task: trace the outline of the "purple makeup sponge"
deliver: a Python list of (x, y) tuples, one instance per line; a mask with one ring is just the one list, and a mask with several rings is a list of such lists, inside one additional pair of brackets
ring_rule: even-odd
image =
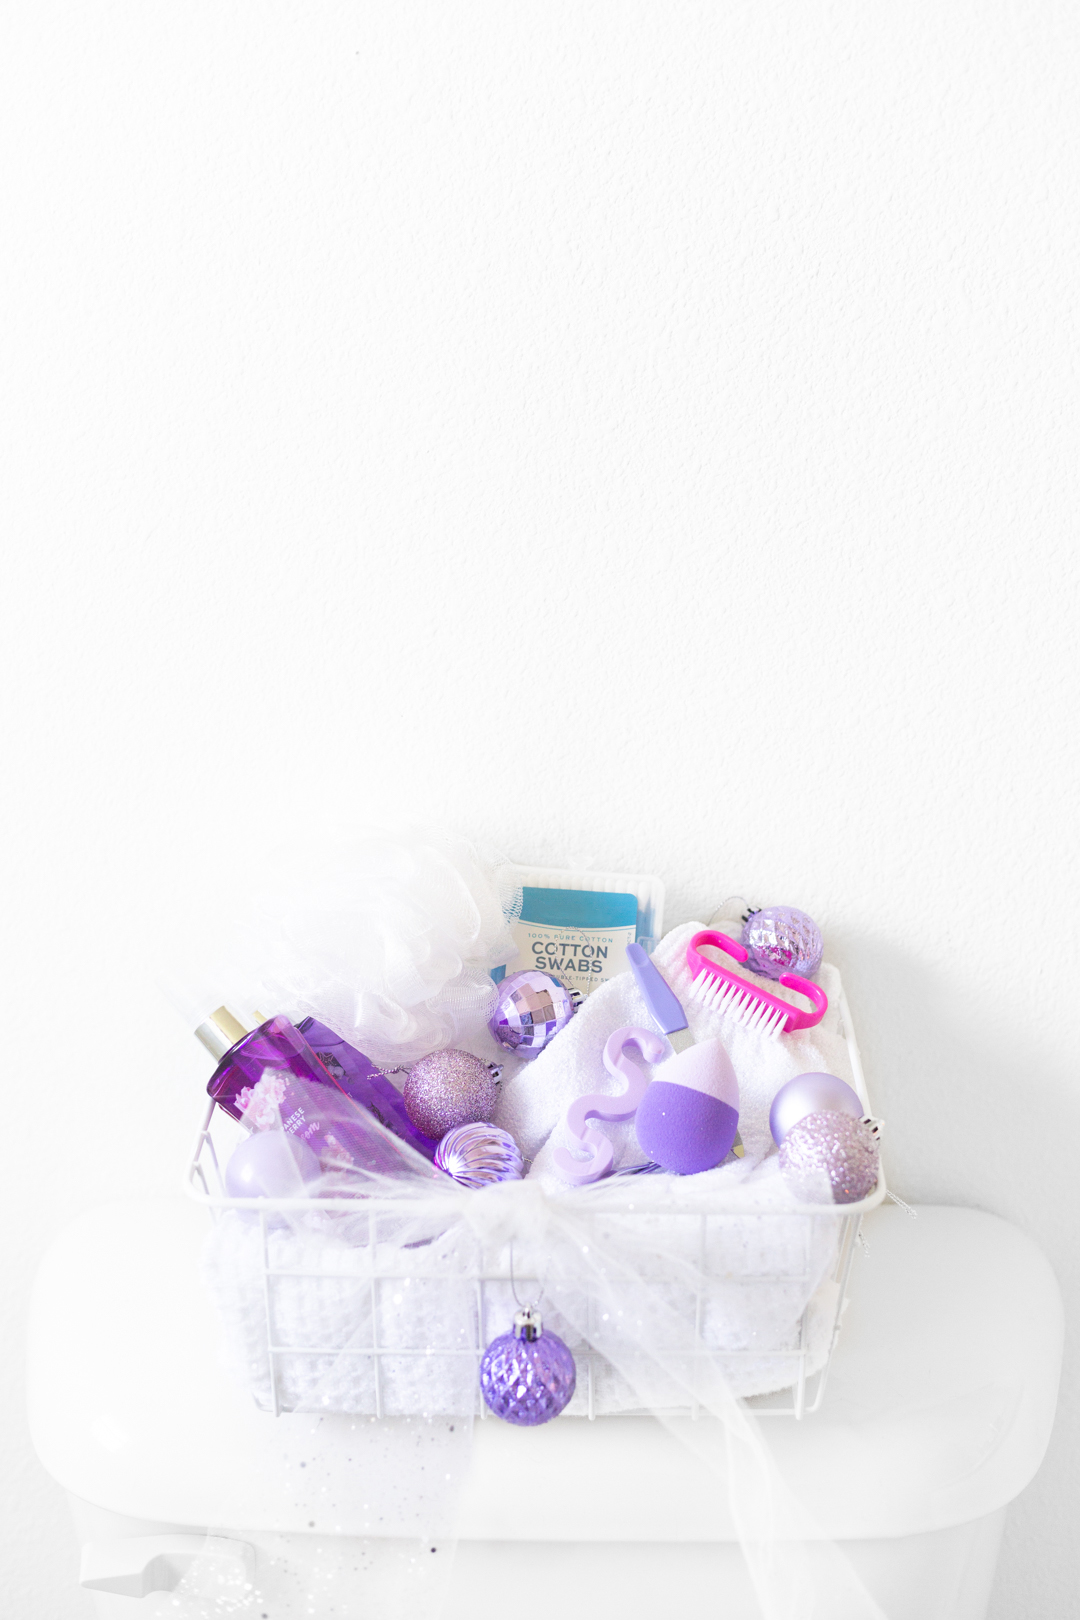
[(719, 1039), (692, 1046), (663, 1065), (663, 1078), (651, 1081), (635, 1116), (635, 1130), (641, 1151), (667, 1171), (677, 1174), (694, 1174), (718, 1165), (732, 1149), (738, 1127), (738, 1085), (728, 1054)]
[(682, 1175), (694, 1174), (718, 1165), (731, 1150), (737, 1132), (738, 1112), (722, 1101), (680, 1085), (654, 1079), (636, 1116), (636, 1134), (642, 1152), (666, 1171)]

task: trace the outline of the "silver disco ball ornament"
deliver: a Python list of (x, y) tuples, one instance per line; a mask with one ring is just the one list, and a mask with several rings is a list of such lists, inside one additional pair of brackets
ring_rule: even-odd
[(497, 1001), (489, 1025), (493, 1037), (507, 1051), (524, 1058), (534, 1058), (570, 1021), (581, 1002), (580, 993), (567, 988), (554, 976), (536, 969), (526, 969), (507, 976), (497, 988)]

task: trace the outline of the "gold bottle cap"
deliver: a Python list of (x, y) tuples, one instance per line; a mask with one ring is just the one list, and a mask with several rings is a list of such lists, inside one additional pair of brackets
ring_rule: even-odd
[(239, 1021), (225, 1006), (221, 1006), (204, 1022), (196, 1028), (195, 1035), (217, 1062), (252, 1028)]

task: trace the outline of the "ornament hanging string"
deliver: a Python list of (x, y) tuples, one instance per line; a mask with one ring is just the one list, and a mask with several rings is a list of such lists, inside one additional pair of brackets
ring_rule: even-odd
[(518, 1296), (513, 1264), (513, 1238), (508, 1244), (511, 1294), (518, 1308), (514, 1317), (513, 1332), (500, 1335), (490, 1342), (481, 1359), (479, 1377), (482, 1399), (496, 1415), (517, 1426), (534, 1427), (560, 1415), (574, 1396), (577, 1379), (576, 1361), (568, 1346), (557, 1334), (546, 1330), (538, 1308), (547, 1287), (542, 1282), (536, 1300), (524, 1305)]
[[(537, 1311), (544, 1297), (546, 1290), (546, 1283), (541, 1284), (539, 1293), (534, 1300), (527, 1302), (521, 1301), (517, 1292), (514, 1269), (514, 1244), (512, 1239), (509, 1244), (509, 1267), (511, 1292), (515, 1303), (519, 1309)], [(536, 1282), (540, 1282), (539, 1276)]]

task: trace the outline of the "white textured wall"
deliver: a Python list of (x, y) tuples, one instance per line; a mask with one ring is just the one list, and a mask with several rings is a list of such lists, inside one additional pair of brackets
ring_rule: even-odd
[[(40, 1247), (69, 1214), (113, 1192), (153, 1191), (176, 1176), (200, 1105), (201, 1056), (149, 988), (148, 967), (174, 894), (198, 884), (212, 913), (222, 872), (283, 836), (336, 829), (373, 810), (443, 815), (527, 858), (586, 848), (606, 865), (662, 872), (676, 921), (735, 891), (802, 904), (820, 919), (847, 978), (900, 1192), (1003, 1213), (1046, 1245), (1076, 1313), (1077, 970), (1076, 733), (1077, 15), (1070, 3), (830, 3), (237, 4), (16, 0), (0, 16), (6, 560), (3, 564), (6, 868), (6, 1300), (23, 1301)], [(1077, 1371), (1069, 1366), (1057, 1437), (1042, 1474), (1013, 1512), (993, 1610), (995, 1620), (1070, 1614), (1080, 1580), (1074, 1453), (1080, 1441)], [(27, 1620), (83, 1616), (59, 1495), (31, 1458), (10, 1377), (1, 1436), (6, 1611)], [(7, 1367), (21, 1354), (17, 1311), (6, 1313)]]

